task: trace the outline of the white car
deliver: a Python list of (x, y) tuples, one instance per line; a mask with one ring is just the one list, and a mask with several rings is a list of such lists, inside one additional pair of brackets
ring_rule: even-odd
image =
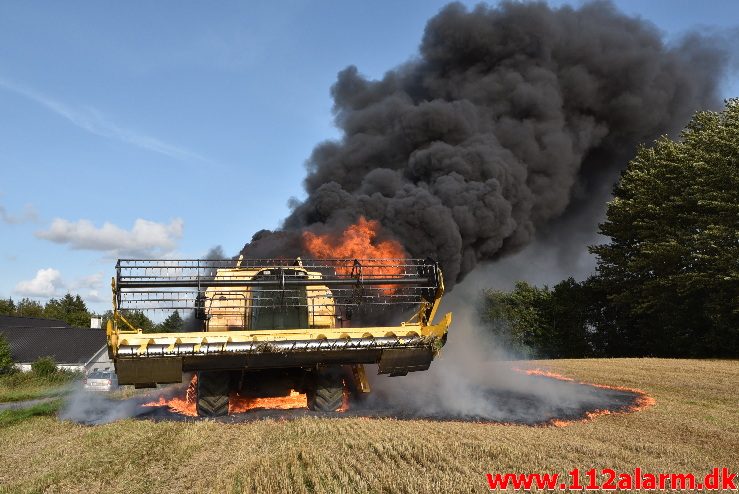
[(110, 391), (116, 389), (118, 385), (117, 377), (115, 373), (107, 371), (94, 371), (85, 376), (84, 382), (84, 387), (86, 390), (103, 391)]

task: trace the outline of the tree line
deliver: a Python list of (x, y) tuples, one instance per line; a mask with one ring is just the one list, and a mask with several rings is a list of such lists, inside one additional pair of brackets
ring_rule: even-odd
[[(25, 297), (16, 303), (12, 298), (0, 299), (0, 315), (5, 315), (21, 317), (31, 317), (60, 320), (73, 327), (89, 328), (91, 318), (94, 314), (88, 309), (83, 299), (78, 295), (67, 294), (58, 299), (52, 298), (43, 304), (39, 302)], [(178, 332), (184, 330), (186, 323), (177, 310), (171, 314), (160, 323), (155, 323), (141, 311), (134, 311), (125, 315), (126, 319), (135, 327), (146, 333), (159, 332)], [(107, 320), (112, 319), (112, 311), (108, 311), (103, 315), (102, 328), (106, 327)]]
[[(179, 311), (174, 311), (160, 323), (156, 323), (149, 318), (143, 311), (129, 311), (124, 314), (125, 319), (134, 327), (142, 330), (143, 333), (160, 333), (179, 332), (186, 331), (186, 321), (180, 316)], [(112, 311), (107, 311), (103, 316), (103, 327), (106, 327), (107, 321), (113, 317)]]
[(485, 290), (479, 313), (489, 328), (515, 348), (543, 357), (623, 356), (739, 357), (739, 99), (732, 99), (721, 112), (704, 111), (696, 113), (677, 141), (663, 136), (650, 147), (641, 147), (622, 174), (607, 208), (606, 220), (600, 225), (600, 233), (610, 238), (608, 243), (589, 247), (598, 260), (595, 274), (580, 283), (571, 278), (551, 287), (537, 287), (520, 281), (511, 292)]
[(16, 303), (12, 298), (4, 299), (0, 299), (0, 315), (42, 318), (60, 320), (71, 326), (76, 327), (89, 328), (92, 315), (82, 298), (78, 295), (73, 295), (69, 293), (58, 299), (52, 297), (43, 305), (39, 302), (25, 297)]

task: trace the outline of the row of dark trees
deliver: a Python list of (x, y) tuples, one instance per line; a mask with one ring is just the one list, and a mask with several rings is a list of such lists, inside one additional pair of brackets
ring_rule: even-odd
[[(0, 299), (0, 315), (5, 315), (27, 317), (34, 317), (60, 320), (74, 327), (88, 328), (93, 315), (88, 309), (82, 298), (78, 295), (67, 294), (59, 299), (51, 298), (43, 305), (39, 302), (25, 297), (16, 303), (12, 298)], [(156, 332), (176, 332), (183, 331), (186, 323), (176, 310), (160, 323), (155, 323), (142, 312), (136, 311), (126, 315), (127, 320), (133, 325), (147, 333)], [(112, 318), (112, 312), (108, 311), (103, 316), (103, 329), (108, 319)]]
[(663, 136), (653, 146), (640, 148), (615, 187), (613, 200), (608, 204), (606, 219), (599, 231), (611, 239), (608, 243), (589, 248), (597, 258), (597, 273), (581, 283), (569, 278), (551, 288), (540, 288), (521, 282), (510, 292), (489, 290), (484, 293), (481, 314), (490, 327), (514, 348), (527, 349), (542, 357), (640, 356), (739, 357), (739, 99), (729, 100), (722, 112), (698, 112), (677, 141)]
[[(177, 311), (172, 312), (165, 320), (160, 323), (154, 323), (143, 311), (130, 311), (124, 316), (129, 323), (136, 328), (140, 329), (145, 333), (156, 333), (179, 332), (186, 330), (186, 322)], [(112, 311), (107, 311), (103, 316), (103, 327), (105, 327), (108, 319), (113, 317)]]
[(85, 303), (79, 295), (73, 295), (68, 293), (59, 299), (51, 298), (43, 305), (37, 301), (25, 297), (16, 303), (12, 298), (4, 299), (0, 299), (0, 315), (31, 317), (62, 320), (70, 326), (86, 328), (90, 326), (90, 321), (92, 314), (88, 309)]

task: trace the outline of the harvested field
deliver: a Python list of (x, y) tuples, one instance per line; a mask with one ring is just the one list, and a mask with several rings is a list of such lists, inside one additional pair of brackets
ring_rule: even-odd
[(483, 376), (496, 376), (494, 380), (473, 385), (466, 381), (467, 391), (463, 397), (445, 395), (443, 390), (435, 388), (431, 392), (443, 397), (443, 407), (438, 406), (438, 400), (428, 400), (428, 382), (422, 383), (412, 380), (416, 376), (406, 377), (404, 387), (389, 394), (387, 386), (395, 386), (400, 381), (391, 378), (378, 382), (374, 393), (360, 397), (345, 396), (347, 409), (336, 412), (316, 412), (309, 410), (306, 395), (296, 392), (286, 397), (252, 399), (231, 395), (228, 416), (211, 419), (197, 416), (195, 401), (195, 377), (190, 385), (175, 385), (131, 394), (129, 389), (109, 394), (90, 393), (80, 389), (72, 393), (59, 415), (62, 420), (69, 420), (87, 425), (99, 425), (125, 418), (135, 418), (143, 420), (191, 422), (209, 420), (234, 424), (268, 419), (281, 420), (294, 420), (304, 418), (387, 418), (404, 420), (425, 419), (437, 422), (450, 421), (532, 425), (560, 425), (604, 414), (633, 412), (651, 406), (654, 400), (642, 391), (621, 387), (612, 387), (585, 383), (537, 369), (527, 370), (512, 368), (510, 362), (489, 365)]
[(242, 423), (157, 421), (129, 419), (98, 426), (86, 426), (46, 416), (35, 416), (0, 426), (0, 492), (211, 492), (452, 492), (487, 491), (485, 472), (566, 472), (574, 468), (611, 468), (628, 471), (637, 467), (653, 472), (684, 471), (703, 475), (709, 468), (726, 466), (735, 471), (739, 466), (739, 415), (734, 387), (739, 380), (739, 362), (653, 359), (594, 359), (527, 362), (517, 365), (544, 368), (587, 382), (642, 389), (656, 400), (656, 405), (635, 413), (602, 416), (565, 427), (490, 424), (486, 423), (362, 417), (320, 418), (308, 416), (287, 420), (264, 419)]

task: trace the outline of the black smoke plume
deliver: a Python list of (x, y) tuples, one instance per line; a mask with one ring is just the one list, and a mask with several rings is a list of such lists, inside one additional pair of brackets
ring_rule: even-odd
[(449, 4), (427, 23), (418, 56), (385, 74), (381, 80), (366, 80), (353, 65), (340, 72), (332, 90), (336, 125), (344, 132), (340, 140), (320, 143), (307, 161), (306, 200), (296, 204), (279, 232), (260, 231), (242, 251), (248, 257), (296, 255), (300, 250), (300, 230), (336, 231), (362, 216), (379, 221), (415, 257), (432, 257), (441, 261), (449, 287), (461, 279), (482, 261), (495, 259), (529, 244), (537, 232), (551, 227), (568, 215), (582, 219), (582, 209), (593, 207), (592, 197), (598, 194), (601, 212), (603, 195), (638, 144), (681, 128), (696, 110), (716, 106), (718, 85), (727, 64), (727, 53), (710, 38), (694, 33), (669, 47), (653, 24), (621, 14), (608, 2), (595, 2), (578, 7), (553, 8), (545, 4), (504, 2), (495, 7), (479, 5), (470, 11), (460, 4)]

